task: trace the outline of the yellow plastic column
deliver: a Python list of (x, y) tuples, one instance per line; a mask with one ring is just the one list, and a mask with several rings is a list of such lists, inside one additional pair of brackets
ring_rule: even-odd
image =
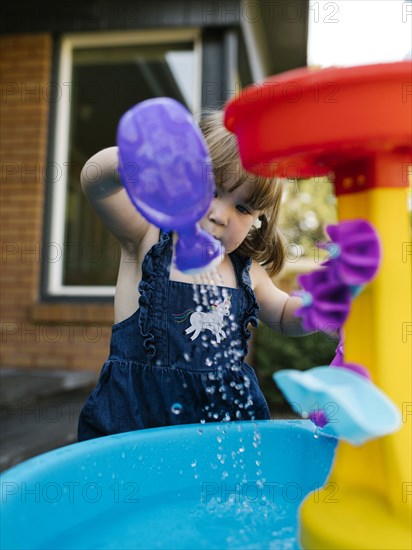
[(357, 447), (340, 442), (329, 485), (319, 494), (308, 498), (303, 507), (301, 542), (305, 549), (410, 549), (412, 545), (412, 458), (411, 454), (412, 420), (411, 372), (412, 368), (412, 333), (411, 296), (412, 252), (410, 222), (407, 205), (407, 187), (378, 187), (339, 196), (338, 211), (340, 221), (358, 218), (369, 220), (378, 232), (382, 245), (382, 265), (375, 279), (353, 302), (350, 315), (344, 328), (345, 340), (345, 360), (366, 366), (370, 372), (374, 383), (396, 403), (402, 414), (402, 426), (398, 432)]

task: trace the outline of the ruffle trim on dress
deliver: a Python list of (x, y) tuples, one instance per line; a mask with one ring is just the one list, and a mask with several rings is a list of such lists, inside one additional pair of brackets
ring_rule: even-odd
[(152, 332), (153, 320), (155, 307), (153, 303), (156, 297), (156, 278), (158, 274), (159, 258), (164, 252), (168, 244), (170, 237), (168, 234), (161, 230), (158, 242), (153, 245), (146, 255), (142, 264), (142, 278), (139, 284), (138, 289), (140, 294), (139, 301), (140, 310), (139, 325), (141, 333), (144, 338), (144, 346), (148, 353), (148, 358), (151, 359), (155, 356), (156, 348), (154, 344), (154, 336)]
[(249, 329), (249, 324), (256, 328), (258, 324), (258, 313), (260, 308), (256, 300), (255, 294), (251, 286), (250, 267), (252, 263), (252, 259), (240, 255), (236, 255), (240, 265), (240, 275), (243, 288), (246, 294), (246, 299), (245, 314), (243, 320), (243, 326), (241, 327), (243, 332), (243, 343), (244, 353), (246, 354), (248, 350), (248, 341), (251, 335), (251, 331)]

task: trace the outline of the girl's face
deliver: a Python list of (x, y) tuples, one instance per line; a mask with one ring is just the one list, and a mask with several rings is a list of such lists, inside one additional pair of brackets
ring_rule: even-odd
[(239, 247), (248, 234), (259, 213), (250, 206), (248, 199), (251, 195), (252, 191), (252, 182), (246, 181), (232, 191), (230, 183), (224, 185), (223, 188), (216, 188), (215, 196), (206, 215), (200, 222), (200, 226), (209, 233), (222, 242), (227, 253), (231, 252)]

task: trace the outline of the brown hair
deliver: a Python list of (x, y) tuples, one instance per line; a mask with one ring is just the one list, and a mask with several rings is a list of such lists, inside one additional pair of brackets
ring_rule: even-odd
[(245, 239), (237, 248), (237, 252), (244, 256), (250, 257), (266, 268), (270, 276), (277, 274), (282, 267), (285, 259), (284, 250), (284, 241), (280, 231), (277, 226), (282, 195), (283, 187), (281, 179), (264, 177), (247, 172), (243, 167), (240, 160), (236, 136), (224, 127), (222, 111), (209, 111), (204, 113), (199, 122), (199, 126), (205, 137), (211, 156), (216, 186), (221, 187), (230, 179), (236, 183), (230, 189), (236, 188), (246, 181), (253, 182), (254, 191), (247, 201), (253, 209), (259, 212), (260, 227), (253, 226)]

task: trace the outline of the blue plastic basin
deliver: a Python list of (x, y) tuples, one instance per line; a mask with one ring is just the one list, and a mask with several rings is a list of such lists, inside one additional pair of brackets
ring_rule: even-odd
[(299, 508), (304, 498), (325, 484), (332, 465), (337, 439), (317, 434), (315, 426), (309, 420), (282, 420), (179, 426), (125, 433), (75, 444), (38, 456), (7, 471), (1, 476), (2, 508), (1, 549), (64, 549), (189, 548), (299, 548)]

